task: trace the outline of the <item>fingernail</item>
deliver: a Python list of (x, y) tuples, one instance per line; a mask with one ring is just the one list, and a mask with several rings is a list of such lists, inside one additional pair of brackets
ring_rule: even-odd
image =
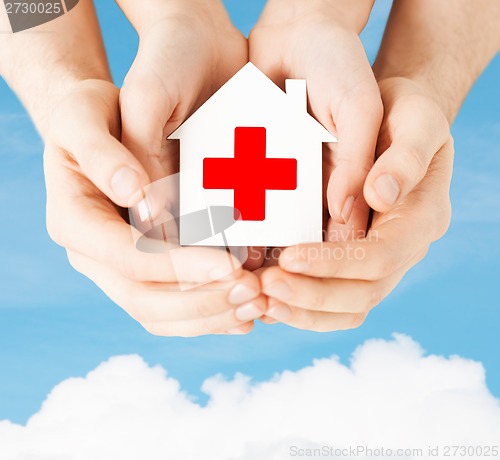
[(290, 298), (292, 293), (291, 289), (287, 283), (281, 280), (278, 280), (264, 287), (264, 291), (268, 296), (282, 300), (286, 300)]
[(137, 207), (141, 221), (144, 222), (152, 218), (152, 213), (149, 205), (146, 198), (145, 198), (138, 203)]
[(249, 321), (254, 320), (262, 316), (263, 312), (256, 304), (252, 303), (248, 303), (237, 308), (235, 312), (236, 318), (240, 321)]
[(124, 200), (128, 200), (131, 196), (134, 193), (140, 188), (139, 181), (139, 176), (137, 172), (128, 166), (124, 166), (117, 170), (114, 174), (111, 179), (111, 188), (114, 194), (120, 199)]
[(344, 224), (347, 224), (351, 216), (355, 199), (354, 196), (349, 196), (346, 200), (343, 207), (341, 212), (341, 216), (344, 222)]
[(247, 333), (247, 331), (240, 327), (236, 327), (228, 330), (226, 332), (231, 335), (246, 335)]
[(287, 322), (290, 318), (292, 314), (291, 308), (286, 305), (282, 304), (279, 305), (276, 305), (271, 308), (266, 312), (266, 316), (270, 317), (274, 319), (279, 322)]
[(270, 325), (276, 324), (277, 322), (275, 319), (271, 318), (266, 315), (265, 315), (261, 317), (260, 320), (263, 324)]
[(243, 284), (238, 284), (230, 291), (229, 296), (229, 301), (231, 304), (238, 305), (248, 302), (258, 296), (259, 292), (254, 289), (247, 286)]
[(396, 201), (400, 194), (400, 186), (398, 182), (392, 175), (388, 174), (383, 174), (377, 178), (374, 183), (375, 190), (383, 202), (390, 206), (394, 205)]

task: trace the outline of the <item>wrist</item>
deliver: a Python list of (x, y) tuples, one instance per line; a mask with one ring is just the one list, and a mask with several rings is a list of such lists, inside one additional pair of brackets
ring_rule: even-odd
[(161, 0), (147, 0), (140, 2), (136, 0), (116, 0), (116, 2), (140, 36), (146, 33), (158, 23), (167, 20), (174, 18), (183, 18), (194, 21), (199, 20), (202, 25), (215, 19), (216, 22), (221, 19), (225, 23), (230, 21), (224, 6), (221, 0), (172, 0), (168, 2)]
[(404, 80), (416, 92), (434, 101), (443, 113), (451, 125), (459, 111), (466, 91), (460, 91), (453, 85), (447, 88), (444, 88), (442, 79), (436, 77), (432, 69), (422, 69), (419, 71), (392, 69), (388, 67), (384, 68), (379, 65), (379, 57), (373, 67), (378, 84), (385, 84), (388, 82)]
[(106, 55), (92, 0), (80, 1), (78, 7), (54, 21), (37, 26), (32, 33), (3, 34), (0, 38), (0, 58), (2, 75), (23, 103), (42, 135), (46, 132), (47, 121), (54, 106), (80, 82), (92, 79), (111, 81)]
[(378, 78), (377, 81), (382, 93), (386, 89), (393, 87), (397, 87), (398, 97), (407, 97), (412, 98), (416, 96), (425, 98), (432, 101), (435, 105), (437, 110), (441, 112), (451, 126), (454, 115), (450, 114), (450, 109), (439, 93), (436, 91), (434, 87), (423, 80), (412, 76), (388, 76), (383, 78)]
[(346, 25), (346, 27), (355, 32), (359, 35), (366, 25), (369, 19), (375, 0), (331, 0), (331, 6), (336, 10), (340, 20)]
[(40, 134), (44, 140), (48, 133), (51, 115), (56, 107), (71, 93), (83, 84), (92, 80), (103, 80), (110, 83), (111, 79), (104, 73), (98, 72), (81, 74), (55, 70), (46, 75), (34, 78), (33, 75), (42, 74), (32, 69), (27, 72), (23, 72), (19, 69), (15, 69), (6, 80), (13, 90), (17, 95), (27, 111)]
[(269, 0), (267, 4), (259, 25), (266, 26), (270, 26), (309, 20), (323, 22), (326, 20), (359, 35), (365, 26), (369, 18), (375, 0)]

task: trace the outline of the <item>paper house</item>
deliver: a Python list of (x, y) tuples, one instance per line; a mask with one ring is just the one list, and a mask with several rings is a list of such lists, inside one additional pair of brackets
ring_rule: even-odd
[[(215, 246), (285, 246), (322, 240), (322, 143), (337, 140), (307, 112), (306, 80), (286, 80), (286, 94), (250, 62), (244, 67), (172, 134), (168, 139), (180, 139), (180, 244)], [(195, 242), (192, 237), (192, 222), (182, 217), (212, 207), (232, 207), (234, 223), (221, 234), (214, 230), (211, 237)], [(217, 227), (217, 222), (212, 222), (213, 230)]]

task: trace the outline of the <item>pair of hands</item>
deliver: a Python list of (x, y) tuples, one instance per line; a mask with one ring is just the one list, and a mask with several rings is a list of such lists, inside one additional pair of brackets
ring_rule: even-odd
[[(256, 318), (268, 323), (278, 321), (302, 329), (329, 331), (360, 326), (369, 311), (395, 287), (405, 273), (424, 256), (430, 244), (444, 233), (450, 220), (449, 190), (453, 152), (448, 124), (438, 105), (416, 83), (400, 77), (376, 82), (357, 34), (364, 24), (344, 18), (334, 7), (321, 5), (304, 13), (299, 1), (270, 1), (248, 42), (231, 23), (221, 4), (201, 1), (196, 7), (181, 0), (169, 2), (168, 8), (159, 4), (152, 15), (125, 4), (120, 5), (140, 34), (139, 52), (120, 93), (109, 81), (88, 80), (77, 85), (52, 112), (45, 158), (48, 230), (53, 239), (67, 249), (71, 264), (103, 289), (106, 294), (153, 334), (191, 336), (213, 333), (248, 334)], [(127, 222), (123, 210), (147, 184), (177, 172), (179, 156), (166, 137), (250, 59), (279, 84), (286, 78), (307, 78), (312, 113), (341, 140), (333, 152), (325, 151), (325, 174), (329, 184), (325, 194), (328, 219), (327, 243), (286, 248), (275, 265), (253, 272), (241, 268), (220, 281), (216, 275), (228, 256), (214, 249), (181, 248), (183, 265), (174, 267), (168, 252), (159, 246), (155, 253), (138, 252), (135, 246), (134, 230)], [(211, 282), (200, 289), (178, 292), (177, 283)], [(376, 211), (367, 234), (369, 206)], [(379, 157), (373, 166), (375, 148)], [(255, 269), (263, 261), (252, 261)]]

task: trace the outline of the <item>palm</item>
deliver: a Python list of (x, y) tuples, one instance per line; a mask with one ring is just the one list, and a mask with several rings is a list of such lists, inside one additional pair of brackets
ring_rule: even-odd
[(247, 48), (245, 38), (232, 26), (215, 30), (211, 29), (206, 26), (195, 28), (187, 19), (167, 19), (157, 23), (142, 37), (138, 55), (125, 81), (121, 94), (121, 100), (123, 127), (123, 141), (141, 160), (154, 181), (178, 171), (178, 158), (177, 149), (165, 138), (171, 133), (197, 108), (203, 103), (224, 83), (247, 62)]

